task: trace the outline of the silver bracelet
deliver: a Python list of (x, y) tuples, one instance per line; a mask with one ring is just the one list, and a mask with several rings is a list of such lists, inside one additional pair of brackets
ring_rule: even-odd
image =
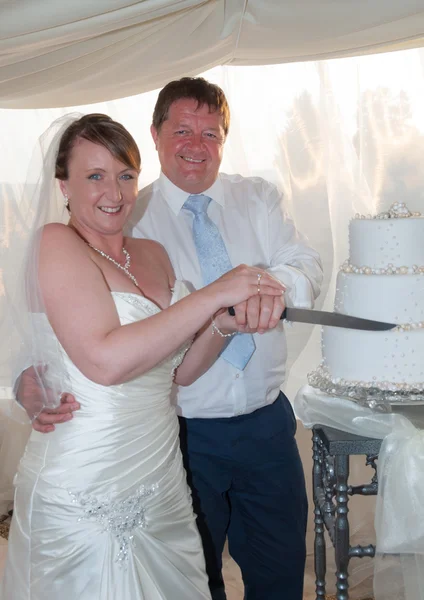
[(217, 326), (214, 320), (211, 321), (212, 327), (212, 334), (213, 336), (216, 332), (217, 333), (222, 337), (224, 338), (233, 336), (238, 332), (236, 332), (225, 334), (222, 332), (220, 330)]

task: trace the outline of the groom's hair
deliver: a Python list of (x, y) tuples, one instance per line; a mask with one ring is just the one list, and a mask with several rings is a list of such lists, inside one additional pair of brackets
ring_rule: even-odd
[(210, 113), (217, 111), (219, 115), (223, 117), (223, 124), (225, 135), (228, 134), (230, 119), (230, 112), (228, 102), (222, 89), (217, 85), (209, 82), (201, 77), (192, 78), (190, 77), (186, 77), (169, 82), (160, 92), (154, 109), (152, 123), (159, 133), (162, 123), (168, 119), (170, 106), (175, 102), (182, 99), (192, 99), (198, 102), (198, 108), (204, 105), (208, 105)]
[(60, 180), (67, 180), (69, 175), (68, 170), (69, 162), (73, 148), (78, 139), (85, 139), (106, 148), (115, 158), (124, 164), (129, 168), (140, 171), (141, 161), (139, 150), (135, 141), (131, 135), (121, 123), (115, 121), (110, 117), (106, 115), (98, 113), (93, 113), (84, 116), (72, 122), (62, 135), (59, 145), (55, 169), (55, 177)]

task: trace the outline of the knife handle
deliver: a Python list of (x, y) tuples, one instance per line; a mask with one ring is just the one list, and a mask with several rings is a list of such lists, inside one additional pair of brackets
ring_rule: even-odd
[[(231, 316), (235, 316), (235, 312), (234, 307), (230, 307), (229, 306), (228, 311)], [(286, 313), (287, 309), (284, 309), (283, 313), (281, 315), (280, 320), (282, 320), (286, 318)]]

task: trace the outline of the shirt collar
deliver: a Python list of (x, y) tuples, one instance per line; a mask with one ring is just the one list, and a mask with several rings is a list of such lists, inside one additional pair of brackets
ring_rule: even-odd
[[(162, 171), (161, 172), (158, 181), (159, 189), (171, 209), (177, 216), (185, 202), (191, 194), (181, 189), (171, 182)], [(224, 194), (222, 182), (218, 174), (218, 177), (211, 187), (204, 191), (202, 194), (208, 196), (213, 200), (222, 206), (225, 206)]]

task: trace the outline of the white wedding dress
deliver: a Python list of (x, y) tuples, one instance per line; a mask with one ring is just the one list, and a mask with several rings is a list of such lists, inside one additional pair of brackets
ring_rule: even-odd
[[(210, 600), (201, 541), (197, 530), (179, 447), (178, 419), (170, 401), (173, 371), (183, 358), (187, 345), (145, 374), (127, 383), (105, 387), (88, 380), (69, 359), (48, 326), (49, 342), (57, 345), (66, 367), (68, 389), (80, 401), (81, 407), (72, 420), (57, 426), (54, 432), (48, 434), (32, 433), (17, 473), (14, 513), (9, 540), (8, 557), (0, 597), (4, 600)], [(161, 311), (154, 303), (136, 294), (112, 292), (122, 325), (144, 318)], [(172, 303), (187, 294), (184, 284), (176, 282)]]

